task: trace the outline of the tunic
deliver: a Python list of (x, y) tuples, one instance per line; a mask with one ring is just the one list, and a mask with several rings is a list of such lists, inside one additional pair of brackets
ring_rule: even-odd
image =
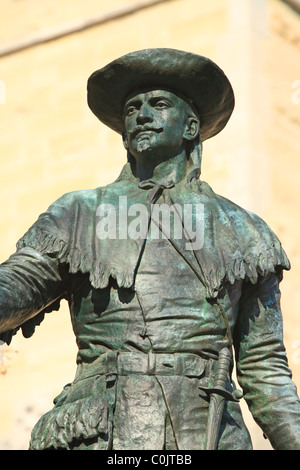
[[(283, 268), (289, 269), (288, 261), (276, 237), (269, 229), (261, 230), (262, 220), (250, 215), (226, 200), (226, 218), (223, 200), (212, 195), (210, 188), (203, 186), (199, 201), (219, 211), (216, 215), (209, 209), (205, 225), (206, 235), (213, 234), (198, 251), (184, 251), (171, 239), (117, 240), (101, 240), (89, 237), (84, 220), (90, 220), (90, 213), (98, 208), (100, 190), (68, 194), (49, 208), (18, 244), (18, 252), (1, 265), (0, 280), (1, 326), (2, 338), (8, 342), (20, 326), (26, 336), (31, 336), (46, 312), (56, 309), (61, 298), (68, 299), (74, 333), (78, 344), (77, 371), (74, 379), (54, 401), (55, 406), (38, 421), (32, 433), (30, 449), (145, 449), (196, 450), (205, 448), (209, 399), (201, 387), (213, 385), (219, 351), (228, 344), (234, 348), (238, 381), (253, 416), (276, 449), (300, 449), (300, 404), (288, 365), (283, 342), (279, 284)], [(251, 449), (251, 440), (242, 418), (239, 403), (226, 401), (219, 434), (218, 449)], [(115, 204), (115, 195), (124, 193), (145, 204), (148, 190), (135, 188), (125, 177), (125, 182), (107, 187), (100, 193), (103, 200)], [(178, 201), (183, 194), (192, 200), (196, 190), (181, 190), (178, 186), (168, 194)], [(244, 239), (238, 233), (243, 224), (244, 234), (248, 232), (247, 249), (243, 248)], [(215, 243), (221, 226), (226, 237), (224, 242)], [(227, 389), (232, 390), (234, 385), (228, 374)], [(218, 254), (208, 249), (207, 244), (217, 246)], [(113, 261), (119, 259), (119, 270)], [(225, 225), (230, 215), (232, 224)], [(230, 254), (230, 262), (222, 264)], [(263, 259), (267, 248), (266, 265)], [(98, 258), (103, 261), (99, 268)]]

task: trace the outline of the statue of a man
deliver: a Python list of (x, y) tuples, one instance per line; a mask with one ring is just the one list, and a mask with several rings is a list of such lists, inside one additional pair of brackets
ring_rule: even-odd
[[(8, 343), (19, 328), (29, 338), (46, 313), (59, 308), (60, 299), (68, 299), (78, 349), (76, 377), (54, 400), (54, 408), (41, 417), (32, 432), (30, 449), (135, 449), (144, 450), (251, 449), (251, 439), (242, 418), (239, 401), (242, 392), (253, 416), (275, 449), (300, 449), (300, 404), (288, 365), (283, 342), (279, 284), (283, 269), (289, 269), (289, 262), (276, 236), (260, 218), (218, 195), (200, 178), (202, 142), (221, 131), (229, 119), (234, 107), (234, 95), (228, 79), (216, 64), (202, 56), (170, 49), (149, 49), (125, 55), (94, 73), (88, 80), (88, 104), (101, 121), (121, 135), (129, 158), (118, 179), (107, 187), (67, 193), (48, 208), (18, 243), (16, 253), (0, 266), (0, 337)], [(231, 374), (235, 358), (240, 391), (236, 389)]]

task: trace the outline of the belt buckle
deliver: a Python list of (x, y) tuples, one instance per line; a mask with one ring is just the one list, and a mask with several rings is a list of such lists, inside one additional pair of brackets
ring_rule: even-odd
[(203, 359), (199, 356), (191, 353), (181, 354), (177, 353), (176, 356), (176, 374), (185, 376), (190, 377), (195, 377), (199, 378), (203, 373), (205, 369), (205, 363)]

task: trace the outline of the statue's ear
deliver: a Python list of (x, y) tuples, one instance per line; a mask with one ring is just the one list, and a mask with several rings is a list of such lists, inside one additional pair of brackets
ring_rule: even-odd
[(123, 144), (126, 150), (128, 150), (129, 149), (128, 144), (127, 133), (124, 131), (123, 130), (122, 136)]
[(200, 128), (200, 124), (199, 120), (195, 117), (193, 116), (189, 116), (187, 119), (186, 125), (183, 137), (187, 140), (191, 141), (195, 139), (199, 134)]

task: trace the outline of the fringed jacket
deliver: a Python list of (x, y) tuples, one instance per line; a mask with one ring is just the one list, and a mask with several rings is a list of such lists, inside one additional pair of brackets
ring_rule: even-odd
[[(127, 164), (117, 181), (103, 188), (67, 193), (48, 208), (18, 243), (17, 250), (0, 268), (0, 323), (1, 339), (8, 342), (20, 327), (26, 337), (30, 337), (46, 313), (59, 308), (60, 299), (67, 299), (78, 346), (76, 377), (54, 401), (55, 406), (40, 419), (33, 431), (30, 447), (34, 449), (204, 449), (206, 429), (209, 400), (202, 387), (213, 385), (219, 351), (226, 345), (234, 352), (238, 382), (253, 416), (275, 449), (300, 449), (300, 404), (287, 361), (283, 341), (279, 285), (283, 269), (289, 269), (289, 262), (276, 236), (260, 218), (215, 194), (207, 184), (198, 180), (158, 183), (151, 180), (139, 184), (131, 173)], [(148, 224), (154, 217), (153, 208), (160, 203), (175, 207), (192, 207), (190, 227), (201, 227), (201, 243), (188, 245), (191, 240), (187, 229), (182, 238), (171, 235), (156, 238), (120, 235), (121, 224), (132, 203), (147, 208)], [(238, 403), (227, 401), (224, 411), (218, 441), (218, 449), (251, 449), (251, 439), (243, 421)], [(115, 237), (99, 235), (100, 207), (112, 211)], [(155, 222), (160, 234), (165, 230), (158, 218)], [(229, 370), (227, 389), (233, 389)]]

